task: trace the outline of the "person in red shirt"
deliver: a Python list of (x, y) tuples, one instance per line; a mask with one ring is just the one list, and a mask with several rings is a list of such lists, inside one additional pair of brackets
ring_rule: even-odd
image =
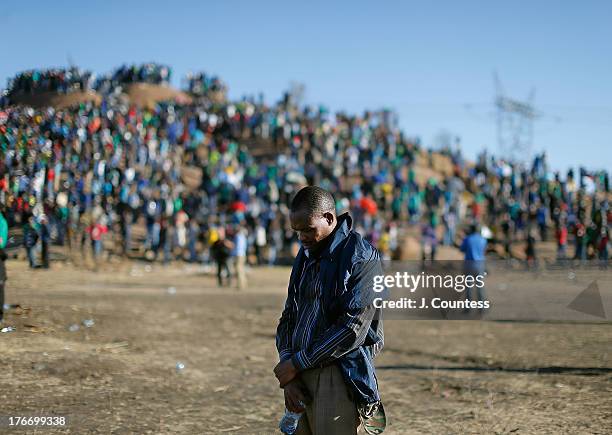
[(566, 258), (567, 242), (568, 232), (566, 222), (560, 222), (556, 232), (557, 246), (557, 260), (561, 260)]
[(106, 225), (99, 221), (87, 227), (87, 232), (90, 236), (92, 243), (92, 251), (93, 249), (94, 260), (98, 259), (102, 252), (103, 244), (102, 245), (103, 235), (107, 233), (108, 229)]

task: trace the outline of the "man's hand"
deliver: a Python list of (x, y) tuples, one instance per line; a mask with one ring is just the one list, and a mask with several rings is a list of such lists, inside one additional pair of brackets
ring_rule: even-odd
[(279, 382), (281, 388), (283, 388), (292, 380), (296, 377), (298, 373), (296, 368), (294, 366), (291, 359), (279, 362), (274, 369), (275, 375)]
[(304, 405), (309, 401), (305, 394), (305, 387), (301, 381), (296, 378), (285, 385), (284, 390), (285, 406), (289, 411), (297, 413), (301, 413), (305, 411)]

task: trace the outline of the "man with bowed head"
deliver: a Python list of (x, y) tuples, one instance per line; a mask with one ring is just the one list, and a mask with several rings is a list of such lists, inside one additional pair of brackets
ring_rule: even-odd
[(296, 434), (356, 434), (360, 417), (368, 433), (382, 433), (386, 422), (372, 360), (383, 347), (383, 330), (381, 311), (373, 306), (374, 293), (372, 287), (374, 275), (383, 275), (379, 252), (356, 232), (352, 230), (352, 220), (349, 214), (336, 215), (334, 199), (330, 192), (316, 186), (308, 186), (298, 192), (291, 203), (290, 218), (292, 229), (297, 232), (301, 246), (292, 269), (285, 306), (277, 328), (276, 343), (280, 361), (273, 370), (284, 392), (286, 409), (301, 414)]

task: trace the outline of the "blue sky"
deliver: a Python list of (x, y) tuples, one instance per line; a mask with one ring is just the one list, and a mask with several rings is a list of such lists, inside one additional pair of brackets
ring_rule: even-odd
[(516, 1), (512, 2), (468, 1), (415, 2), (411, 1), (308, 1), (145, 1), (60, 1), (48, 2), (3, 2), (2, 34), (5, 42), (0, 70), (0, 84), (19, 71), (35, 67), (66, 66), (70, 58), (79, 66), (102, 74), (123, 63), (155, 61), (172, 65), (176, 86), (189, 70), (218, 74), (229, 84), (231, 97), (264, 92), (267, 101), (275, 101), (293, 80), (306, 84), (306, 102), (359, 113), (366, 109), (389, 107), (399, 112), (402, 129), (410, 136), (420, 136), (425, 145), (433, 145), (442, 129), (461, 137), (464, 152), (469, 158), (485, 147), (497, 151), (494, 100), (493, 70), (499, 73), (507, 95), (525, 99), (532, 88), (536, 89), (535, 103), (544, 115), (536, 122), (534, 151), (547, 150), (552, 166), (561, 170), (580, 164), (593, 168), (612, 169), (612, 2)]

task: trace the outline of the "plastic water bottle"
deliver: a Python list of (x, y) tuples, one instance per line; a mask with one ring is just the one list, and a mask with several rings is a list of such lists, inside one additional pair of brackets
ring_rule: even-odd
[(279, 425), (281, 432), (288, 435), (292, 435), (296, 432), (299, 420), (302, 414), (300, 413), (295, 413), (285, 409), (285, 413), (281, 419)]

